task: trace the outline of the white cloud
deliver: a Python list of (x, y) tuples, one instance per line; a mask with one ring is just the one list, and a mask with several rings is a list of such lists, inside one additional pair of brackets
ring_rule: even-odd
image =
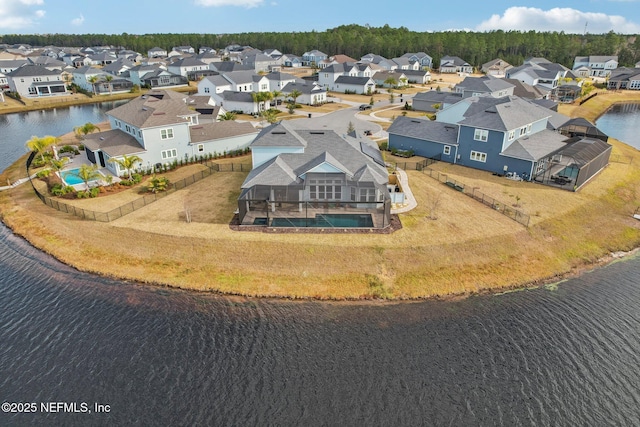
[(71, 24), (75, 26), (79, 26), (83, 24), (85, 19), (83, 15), (81, 13), (80, 16), (76, 18), (71, 21)]
[(624, 17), (616, 15), (609, 15), (602, 13), (584, 12), (570, 8), (553, 8), (549, 10), (543, 10), (538, 8), (522, 7), (511, 7), (506, 10), (502, 16), (496, 14), (476, 27), (477, 31), (506, 30), (515, 30), (526, 31), (530, 30), (543, 31), (564, 31), (565, 33), (580, 34), (584, 32), (586, 23), (588, 33), (605, 33), (613, 30), (615, 33), (630, 34), (640, 32), (640, 25), (627, 21)]
[(257, 7), (263, 4), (264, 0), (195, 0), (195, 4), (200, 6), (209, 7), (232, 6), (239, 6), (247, 8), (252, 8)]
[(0, 0), (0, 31), (7, 30), (18, 30), (31, 27), (36, 24), (39, 19), (43, 18), (46, 12), (41, 9), (33, 9), (35, 7), (44, 5), (44, 0)]

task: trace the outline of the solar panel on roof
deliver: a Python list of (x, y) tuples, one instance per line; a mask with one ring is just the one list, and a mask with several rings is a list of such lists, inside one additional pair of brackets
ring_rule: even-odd
[(360, 143), (361, 149), (362, 152), (366, 155), (372, 158), (372, 160), (378, 164), (385, 167), (385, 163), (382, 157), (382, 155), (380, 151), (361, 141)]

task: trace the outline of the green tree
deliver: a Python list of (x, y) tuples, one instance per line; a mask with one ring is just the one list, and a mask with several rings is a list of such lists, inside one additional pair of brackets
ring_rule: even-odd
[(50, 147), (59, 143), (60, 139), (56, 137), (52, 136), (43, 136), (45, 137), (32, 136), (32, 138), (26, 142), (26, 146), (29, 150), (34, 151), (38, 156), (39, 154), (43, 165), (45, 161), (44, 154)]
[(104, 76), (105, 80), (108, 84), (109, 88), (109, 94), (112, 95), (112, 90), (113, 88), (112, 83), (111, 83), (114, 77), (112, 75), (108, 74)]
[(98, 170), (98, 166), (94, 164), (90, 165), (84, 164), (75, 172), (70, 173), (78, 178), (84, 182), (87, 192), (89, 189), (89, 181), (93, 180), (101, 176), (100, 172)]
[(392, 88), (396, 87), (398, 83), (396, 79), (393, 77), (391, 76), (386, 79), (385, 78), (384, 84)]
[(91, 84), (93, 93), (95, 95), (97, 94), (95, 85), (98, 81), (99, 79), (97, 76), (93, 75), (87, 79), (87, 82)]
[(109, 159), (109, 163), (116, 163), (121, 169), (125, 169), (127, 172), (128, 180), (133, 182), (133, 176), (132, 171), (135, 167), (137, 163), (141, 162), (143, 160), (139, 156), (135, 155), (127, 156), (129, 155), (123, 155), (122, 158), (117, 158), (113, 157)]
[(279, 110), (271, 109), (269, 109), (262, 112), (261, 115), (268, 123), (272, 124), (276, 122), (277, 122), (277, 117)]
[(79, 139), (84, 139), (85, 136), (89, 134), (97, 131), (100, 132), (100, 128), (92, 123), (88, 122), (83, 125), (74, 128), (74, 132), (78, 138)]
[(301, 96), (302, 94), (299, 90), (295, 89), (289, 93), (289, 96), (293, 99), (293, 103), (296, 104), (297, 104), (297, 98)]
[(59, 172), (63, 169), (67, 162), (68, 162), (69, 158), (65, 157), (63, 157), (59, 159), (51, 159), (50, 161), (50, 165), (51, 169), (55, 172)]
[(169, 185), (169, 180), (165, 177), (157, 177), (154, 173), (150, 179), (147, 187), (148, 191), (153, 192), (151, 193), (156, 193), (167, 190)]
[(236, 113), (234, 112), (225, 112), (225, 113), (217, 117), (218, 121), (232, 121), (236, 119)]

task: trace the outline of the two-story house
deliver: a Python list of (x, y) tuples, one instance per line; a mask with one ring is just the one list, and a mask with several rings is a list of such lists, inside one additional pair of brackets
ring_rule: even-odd
[(327, 59), (328, 55), (318, 50), (306, 51), (308, 52), (303, 53), (302, 57), (303, 65), (308, 66), (316, 66), (323, 61)]
[(412, 150), (415, 154), (490, 172), (501, 175), (509, 173), (517, 175), (523, 179), (561, 185), (568, 189), (575, 189), (585, 183), (608, 163), (611, 147), (605, 140), (586, 136), (578, 136), (562, 133), (562, 125), (573, 120), (530, 101), (514, 96), (495, 98), (486, 95), (464, 99), (437, 113), (437, 121), (399, 117), (389, 128), (389, 148)]
[(185, 58), (179, 59), (169, 64), (167, 68), (169, 72), (186, 77), (190, 80), (195, 80), (199, 73), (205, 71), (209, 71), (209, 65), (205, 63), (194, 57), (189, 57)]
[(424, 52), (411, 52), (403, 54), (402, 57), (409, 59), (410, 62), (416, 62), (420, 65), (421, 69), (427, 70), (427, 71), (431, 69), (433, 64), (433, 60), (431, 56)]
[(347, 93), (366, 94), (372, 94), (375, 90), (375, 83), (372, 77), (373, 73), (369, 64), (359, 63), (343, 63), (331, 65), (322, 70), (318, 73), (318, 83), (328, 91)]
[(454, 92), (462, 94), (463, 99), (474, 96), (488, 95), (497, 98), (514, 95), (514, 85), (502, 79), (490, 76), (474, 77), (467, 76), (466, 78), (454, 86)]
[(67, 95), (66, 87), (62, 77), (62, 71), (56, 70), (50, 70), (40, 65), (26, 64), (6, 74), (7, 82), (10, 91), (15, 92), (24, 97), (45, 97), (59, 95)]
[(573, 70), (577, 70), (583, 68), (587, 68), (589, 77), (600, 77), (605, 78), (609, 76), (612, 70), (618, 69), (618, 56), (614, 55), (610, 56), (601, 56), (593, 55), (591, 56), (577, 56), (574, 61)]
[(452, 73), (469, 74), (473, 72), (473, 67), (469, 63), (462, 59), (456, 56), (443, 56), (440, 61), (439, 70), (440, 73)]
[(184, 159), (246, 148), (258, 134), (251, 124), (230, 122), (199, 123), (200, 113), (190, 108), (187, 102), (187, 95), (165, 90), (153, 90), (145, 94), (107, 112), (111, 130), (91, 134), (84, 140), (87, 157), (93, 163), (106, 168), (115, 175), (122, 176), (128, 172), (109, 159), (121, 159), (125, 156), (137, 155), (141, 160), (135, 168), (153, 169), (159, 165), (170, 165)]

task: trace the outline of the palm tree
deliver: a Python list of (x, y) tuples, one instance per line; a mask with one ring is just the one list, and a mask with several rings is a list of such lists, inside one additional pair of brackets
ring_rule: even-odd
[(65, 157), (63, 157), (59, 159), (51, 159), (50, 162), (51, 169), (55, 172), (60, 172), (64, 167), (69, 160), (69, 158)]
[(76, 135), (79, 139), (84, 139), (84, 137), (90, 133), (97, 132), (95, 131), (100, 131), (100, 128), (92, 123), (88, 122), (84, 124), (85, 125), (74, 127), (74, 131)]
[(135, 155), (127, 156), (129, 155), (123, 155), (121, 159), (119, 158), (109, 158), (109, 162), (118, 164), (121, 169), (125, 169), (127, 172), (129, 181), (133, 181), (132, 171), (137, 163), (143, 161), (139, 156)]
[(280, 97), (282, 96), (282, 92), (277, 90), (273, 90), (271, 93), (272, 99), (274, 99), (276, 101), (276, 105), (277, 107), (277, 102)]
[(218, 117), (218, 121), (231, 121), (235, 120), (236, 116), (236, 113), (232, 112), (225, 112), (225, 113), (219, 116)]
[(293, 99), (293, 103), (296, 104), (297, 104), (297, 98), (303, 94), (298, 90), (296, 88), (289, 93), (289, 96)]
[(114, 77), (112, 75), (108, 74), (104, 76), (105, 80), (109, 85), (109, 92), (110, 96), (112, 94), (112, 90), (113, 86), (112, 87), (111, 81), (112, 81)]
[(94, 96), (96, 93), (95, 83), (99, 80), (97, 76), (93, 75), (87, 79), (87, 82), (91, 84), (92, 86)]
[(277, 119), (277, 115), (279, 112), (279, 110), (271, 109), (267, 110), (266, 110), (261, 113), (262, 117), (270, 124), (272, 124), (278, 121)]
[(45, 137), (32, 136), (32, 138), (26, 142), (26, 146), (29, 150), (33, 151), (40, 156), (42, 163), (44, 163), (44, 154), (52, 145), (56, 145), (60, 140), (59, 138), (52, 136), (43, 136)]
[(98, 172), (98, 166), (94, 164), (91, 165), (83, 164), (75, 173), (71, 172), (69, 173), (77, 177), (84, 182), (86, 187), (87, 191), (89, 190), (89, 181), (93, 180), (101, 176), (100, 172)]

